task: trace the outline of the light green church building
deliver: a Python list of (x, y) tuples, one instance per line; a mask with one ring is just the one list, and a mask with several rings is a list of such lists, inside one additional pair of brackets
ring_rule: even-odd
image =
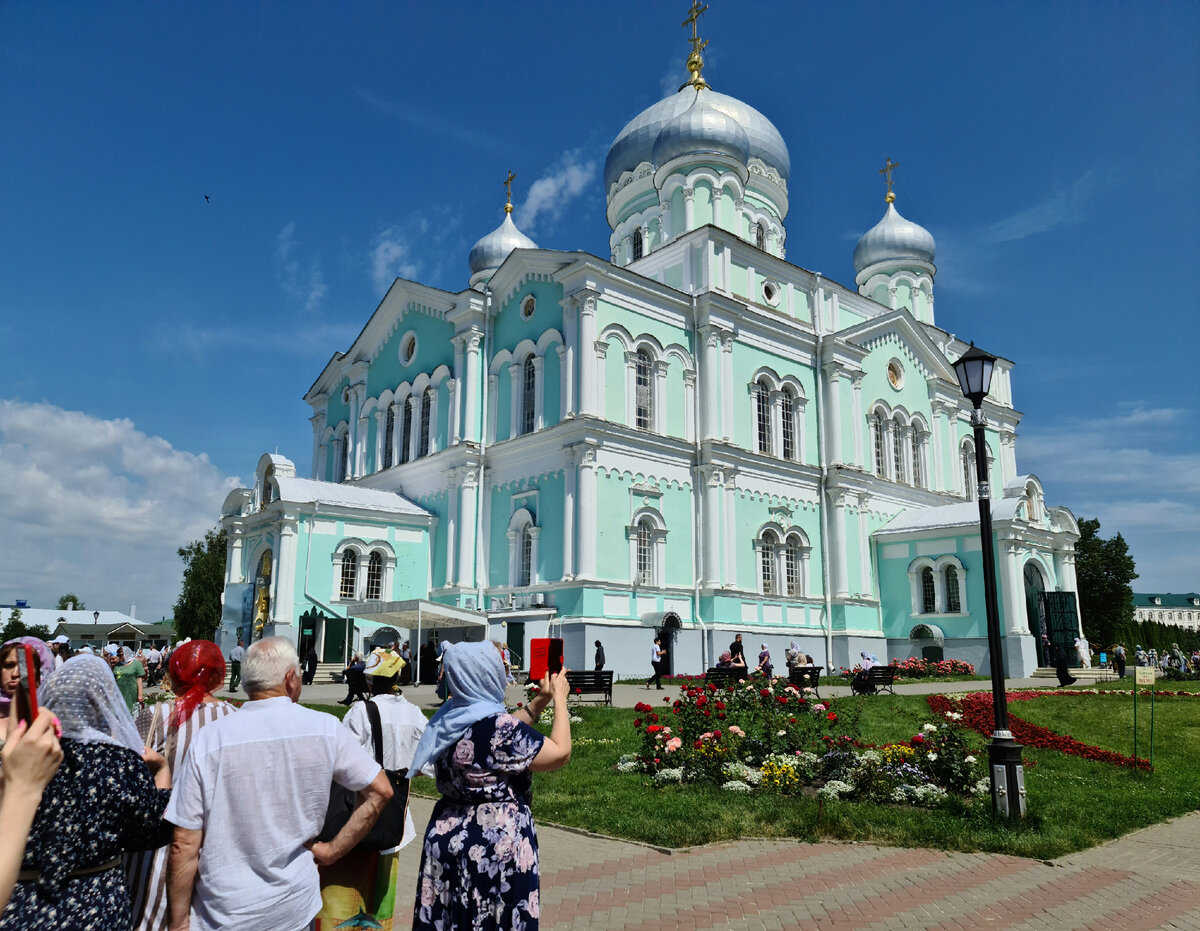
[[(988, 654), (970, 406), (961, 394), (951, 365), (968, 347), (935, 324), (933, 237), (897, 212), (890, 182), (884, 215), (854, 248), (852, 288), (786, 260), (789, 149), (771, 122), (751, 105), (707, 87), (695, 49), (687, 85), (633, 118), (613, 141), (604, 167), (610, 256), (542, 249), (516, 228), (510, 204), (502, 224), (471, 249), (466, 287), (456, 293), (397, 278), (350, 347), (332, 357), (305, 395), (313, 425), (312, 474), (299, 478), (291, 460), (263, 455), (252, 487), (231, 492), (221, 512), (229, 543), (222, 640), (284, 634), (332, 663), (374, 639), (503, 639), (523, 658), (531, 636), (564, 636), (569, 666), (589, 669), (596, 639), (619, 674), (648, 675), (651, 641), (662, 632), (674, 671), (703, 672), (740, 632), (751, 662), (765, 643), (781, 668), (784, 646), (794, 640), (822, 666), (852, 665), (864, 650), (883, 659), (942, 655), (985, 665)], [(1011, 361), (999, 358), (985, 410), (1004, 657), (1010, 675), (1026, 675), (1039, 665), (1042, 592), (1074, 593), (1075, 520), (1066, 508), (1047, 506), (1039, 479), (1018, 469)]]

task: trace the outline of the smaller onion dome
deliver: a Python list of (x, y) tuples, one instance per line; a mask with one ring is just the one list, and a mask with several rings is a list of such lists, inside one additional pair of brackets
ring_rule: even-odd
[(933, 266), (936, 249), (933, 236), (924, 228), (900, 215), (893, 204), (894, 196), (889, 194), (887, 211), (879, 223), (861, 237), (854, 250), (853, 259), (856, 274), (880, 262), (893, 262), (914, 261)]
[(690, 155), (719, 155), (745, 166), (750, 154), (749, 137), (739, 121), (716, 107), (707, 99), (710, 93), (705, 90), (696, 90), (694, 99), (688, 107), (668, 121), (659, 132), (653, 146), (652, 161), (660, 168), (675, 158)]
[(482, 273), (496, 271), (513, 250), (521, 248), (537, 249), (536, 243), (517, 228), (513, 222), (510, 204), (506, 209), (506, 215), (500, 226), (477, 241), (471, 250), (469, 257), (469, 266), (471, 274), (471, 285), (490, 276)]

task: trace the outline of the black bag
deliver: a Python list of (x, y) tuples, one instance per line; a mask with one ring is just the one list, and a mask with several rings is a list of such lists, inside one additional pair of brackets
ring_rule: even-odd
[[(376, 822), (355, 848), (361, 850), (386, 850), (398, 846), (403, 838), (410, 785), (406, 768), (394, 771), (384, 770), (393, 788), (393, 796), (384, 808)], [(318, 840), (324, 842), (330, 842), (346, 824), (358, 804), (358, 794), (335, 783), (331, 787), (329, 803), (324, 824)], [(375, 760), (383, 766), (382, 725), (378, 707), (370, 700), (365, 703), (372, 730)]]

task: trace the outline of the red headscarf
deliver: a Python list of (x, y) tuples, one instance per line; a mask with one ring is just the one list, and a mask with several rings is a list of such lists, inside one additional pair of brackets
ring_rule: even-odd
[(176, 707), (170, 724), (178, 726), (187, 720), (197, 705), (209, 694), (217, 690), (225, 680), (226, 662), (220, 650), (215, 643), (205, 640), (192, 640), (178, 647), (172, 652), (169, 664), (169, 672), (177, 687)]

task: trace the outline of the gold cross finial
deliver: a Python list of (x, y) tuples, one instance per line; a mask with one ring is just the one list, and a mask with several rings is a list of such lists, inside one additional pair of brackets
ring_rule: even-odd
[(885, 167), (878, 172), (885, 176), (888, 190), (885, 199), (887, 203), (893, 203), (896, 197), (892, 191), (893, 181), (892, 174), (895, 169), (899, 167), (899, 163), (892, 162), (890, 157), (885, 159)]
[(506, 191), (506, 198), (505, 213), (511, 213), (513, 209), (511, 201), (511, 185), (516, 176), (510, 169), (505, 180), (504, 184)]
[(701, 40), (698, 35), (698, 19), (708, 8), (708, 4), (703, 4), (698, 0), (692, 0), (692, 5), (689, 11), (689, 15), (681, 25), (686, 28), (690, 24), (692, 28), (692, 34), (689, 40), (692, 48), (687, 60), (687, 67), (690, 74), (689, 80), (680, 86), (680, 90), (692, 85), (697, 91), (709, 87), (701, 73), (703, 65), (703, 60), (700, 53), (708, 45), (708, 40)]

